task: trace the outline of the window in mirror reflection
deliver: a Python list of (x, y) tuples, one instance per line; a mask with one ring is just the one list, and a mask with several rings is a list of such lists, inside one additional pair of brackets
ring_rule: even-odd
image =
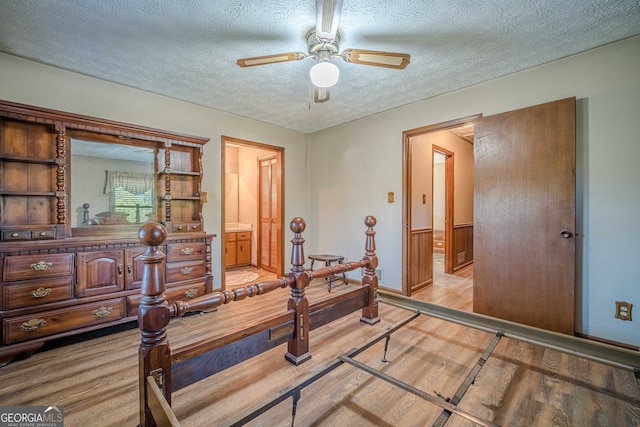
[(132, 223), (137, 224), (155, 220), (153, 201), (155, 198), (154, 191), (154, 175), (147, 173), (143, 173), (116, 171), (106, 171), (105, 186), (105, 193), (109, 194), (111, 221), (118, 224), (128, 224)]
[(150, 147), (112, 143), (105, 143), (71, 138), (71, 206), (74, 213), (74, 226), (139, 224), (155, 220), (155, 183), (154, 150)]

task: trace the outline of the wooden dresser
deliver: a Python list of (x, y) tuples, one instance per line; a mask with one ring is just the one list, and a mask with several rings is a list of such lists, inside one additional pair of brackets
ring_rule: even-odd
[(215, 236), (204, 232), (201, 208), (207, 197), (201, 190), (202, 173), (202, 149), (207, 139), (13, 103), (0, 101), (0, 367), (21, 354), (31, 354), (49, 340), (136, 320), (139, 305), (142, 268), (140, 258), (145, 249), (138, 240), (137, 233), (142, 224), (148, 221), (158, 221), (165, 225), (169, 235), (161, 249), (166, 255), (164, 266), (168, 301), (186, 300), (212, 292), (211, 243)]
[[(53, 241), (27, 245), (3, 245), (0, 254), (2, 265), (2, 346), (6, 346), (45, 338), (50, 339), (135, 320), (141, 297), (139, 291), (141, 281), (142, 265), (140, 258), (145, 249), (136, 238), (98, 239), (85, 238), (77, 239), (70, 238), (63, 241)], [(211, 236), (192, 233), (178, 236), (172, 234), (161, 249), (167, 256), (164, 268), (167, 286), (166, 296), (169, 301), (188, 300), (212, 291), (212, 281), (210, 257)], [(41, 341), (32, 343), (35, 350), (42, 345)]]

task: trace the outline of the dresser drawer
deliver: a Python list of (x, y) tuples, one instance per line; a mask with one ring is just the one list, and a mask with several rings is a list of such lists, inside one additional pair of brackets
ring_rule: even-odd
[(251, 238), (251, 232), (238, 232), (236, 233), (237, 237), (237, 240), (250, 240)]
[(74, 254), (69, 253), (65, 254), (48, 254), (38, 255), (8, 256), (3, 259), (3, 281), (10, 281), (67, 275), (72, 275), (74, 271)]
[(3, 287), (3, 309), (8, 310), (25, 307), (35, 306), (49, 303), (73, 298), (74, 294), (73, 277), (60, 277), (58, 278), (27, 280), (15, 283), (6, 283)]
[(44, 227), (46, 228), (22, 229), (24, 228), (16, 229), (8, 229), (2, 230), (2, 241), (11, 241), (34, 240), (56, 239), (56, 229), (52, 227)]
[[(195, 284), (187, 285), (170, 288), (165, 291), (165, 295), (166, 301), (170, 304), (180, 300), (187, 301), (204, 295), (205, 291), (205, 283), (197, 283)], [(139, 294), (127, 297), (127, 316), (137, 316), (142, 296)]]
[(171, 243), (167, 244), (166, 254), (167, 256), (167, 262), (177, 262), (191, 260), (204, 260), (206, 247), (204, 242), (192, 242), (190, 243)]
[(43, 239), (43, 240), (50, 239), (55, 239), (56, 237), (56, 230), (54, 229), (39, 229), (37, 230), (32, 230), (31, 233), (31, 238), (32, 240), (36, 240)]
[(27, 230), (2, 230), (2, 241), (12, 241), (29, 240), (31, 237), (31, 231)]
[(55, 334), (75, 329), (113, 321), (124, 318), (124, 297), (87, 304), (84, 304), (57, 310), (46, 311), (29, 315), (3, 319), (2, 323), (3, 331), (3, 344), (10, 344)]
[(166, 263), (166, 282), (168, 283), (199, 278), (205, 276), (205, 268), (204, 261), (189, 261), (185, 262)]
[(197, 232), (202, 231), (201, 226), (202, 225), (198, 222), (194, 223), (174, 223), (172, 227), (172, 231), (175, 233), (188, 232)]

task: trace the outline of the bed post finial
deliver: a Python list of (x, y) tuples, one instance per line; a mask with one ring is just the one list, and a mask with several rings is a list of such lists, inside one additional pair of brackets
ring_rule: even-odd
[(163, 267), (163, 262), (166, 257), (158, 247), (166, 240), (167, 230), (161, 223), (151, 222), (144, 225), (139, 229), (138, 238), (147, 248), (145, 252), (140, 258), (144, 264), (142, 273), (141, 300), (138, 312), (138, 322), (141, 333), (141, 343), (139, 349), (139, 382), (140, 404), (140, 426), (145, 427), (154, 426), (155, 422), (147, 405), (146, 392), (146, 378), (152, 374), (169, 404), (171, 403), (171, 367), (170, 350), (166, 334), (166, 330), (170, 317), (170, 311), (165, 300), (165, 279)]
[(305, 241), (301, 234), (306, 228), (305, 220), (299, 217), (296, 217), (291, 220), (290, 227), (291, 231), (295, 234), (291, 242), (293, 246), (291, 256), (292, 272), (300, 272), (304, 271), (305, 258), (303, 245)]
[(364, 223), (367, 227), (365, 233), (366, 237), (364, 258), (369, 260), (369, 264), (365, 269), (365, 274), (362, 279), (362, 286), (369, 285), (369, 304), (362, 309), (361, 321), (370, 324), (374, 324), (380, 321), (378, 314), (377, 289), (378, 289), (378, 278), (376, 274), (376, 269), (378, 265), (378, 259), (376, 255), (375, 232), (374, 227), (377, 223), (375, 216), (369, 215), (365, 217)]
[(298, 365), (310, 359), (311, 355), (309, 351), (309, 303), (305, 295), (305, 290), (309, 283), (309, 278), (304, 268), (305, 260), (303, 245), (305, 241), (301, 234), (305, 230), (306, 226), (305, 220), (299, 217), (294, 217), (290, 224), (290, 229), (295, 234), (291, 242), (293, 245), (291, 257), (291, 261), (292, 267), (289, 276), (295, 280), (291, 287), (291, 294), (288, 304), (288, 310), (292, 310), (295, 312), (294, 323), (294, 336), (288, 343), (288, 350), (284, 357), (293, 364)]

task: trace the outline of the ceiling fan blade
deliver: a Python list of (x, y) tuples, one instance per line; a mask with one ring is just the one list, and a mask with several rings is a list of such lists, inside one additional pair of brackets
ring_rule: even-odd
[(316, 35), (318, 39), (325, 41), (331, 41), (335, 39), (342, 8), (343, 0), (316, 0), (316, 17), (317, 21), (316, 26)]
[(353, 49), (349, 49), (344, 51), (341, 55), (345, 61), (358, 64), (383, 67), (398, 69), (404, 69), (410, 62), (410, 54), (367, 50)]
[(330, 98), (330, 93), (329, 88), (323, 88), (315, 87), (314, 102), (316, 103), (320, 103), (328, 101)]
[(238, 59), (236, 64), (242, 67), (248, 67), (282, 62), (305, 59), (308, 55), (304, 53), (300, 52), (293, 52), (291, 53), (286, 53), (271, 55), (255, 57)]

